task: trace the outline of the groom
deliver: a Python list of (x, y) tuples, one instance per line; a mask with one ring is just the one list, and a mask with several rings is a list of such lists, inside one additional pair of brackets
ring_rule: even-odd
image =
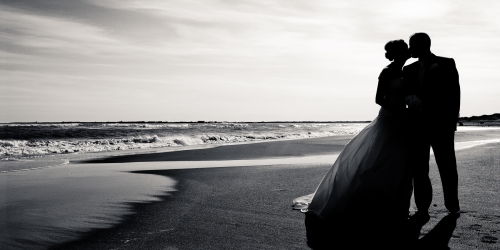
[(458, 197), (458, 177), (454, 146), (454, 139), (460, 108), (460, 90), (458, 73), (453, 59), (436, 56), (430, 51), (431, 39), (426, 33), (415, 33), (410, 38), (409, 43), (411, 56), (419, 61), (403, 67), (403, 76), (408, 82), (412, 91), (421, 102), (417, 111), (414, 112), (412, 133), (409, 160), (413, 173), (414, 191), (415, 202), (418, 210), (414, 217), (425, 223), (429, 220), (428, 210), (431, 204), (433, 192), (429, 176), (429, 166), (430, 148), (432, 147), (442, 182), (445, 205), (450, 214), (458, 218), (460, 214), (460, 209)]

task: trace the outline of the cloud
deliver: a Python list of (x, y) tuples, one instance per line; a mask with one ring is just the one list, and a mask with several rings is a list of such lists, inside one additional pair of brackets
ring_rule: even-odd
[(41, 51), (68, 50), (74, 53), (93, 54), (97, 53), (101, 50), (111, 51), (118, 43), (105, 35), (104, 30), (97, 27), (59, 18), (33, 15), (28, 14), (7, 8), (0, 9), (0, 19), (2, 32), (1, 35), (1, 41), (6, 44), (12, 44), (21, 47), (36, 48)]
[[(55, 107), (68, 100), (68, 108), (50, 119), (65, 120), (64, 115), (78, 113), (93, 120), (106, 120), (120, 109), (134, 121), (137, 115), (156, 115), (149, 111), (151, 104), (159, 105), (168, 114), (183, 115), (178, 111), (173, 111), (171, 105), (182, 103), (191, 97), (194, 103), (184, 106), (186, 116), (177, 119), (196, 119), (197, 106), (208, 106), (213, 102), (214, 114), (228, 114), (227, 118), (220, 116), (213, 118), (225, 120), (246, 119), (237, 108), (221, 108), (222, 104), (233, 103), (235, 107), (242, 107), (256, 119), (259, 113), (266, 117), (275, 115), (265, 106), (295, 107), (298, 99), (311, 110), (318, 104), (334, 107), (351, 102), (351, 116), (337, 119), (371, 119), (377, 108), (373, 101), (378, 73), (388, 62), (384, 57), (383, 45), (390, 39), (406, 39), (415, 31), (427, 31), (433, 39), (433, 51), (439, 55), (455, 57), (464, 83), (464, 99), (467, 104), (468, 84), (480, 82), (474, 93), (484, 87), (490, 90), (483, 91), (485, 100), (494, 100), (489, 96), (499, 92), (498, 88), (490, 89), (500, 79), (492, 72), (500, 63), (495, 55), (499, 53), (499, 19), (495, 11), (499, 4), (491, 1), (350, 1), (287, 1), (161, 0), (141, 1), (119, 0), (19, 0), (15, 1), (0, 1), (0, 90), (2, 97), (9, 98), (10, 107), (25, 107), (16, 116), (30, 121), (29, 105)], [(291, 119), (298, 120), (311, 114), (296, 112), (291, 108), (285, 113), (298, 115)], [(94, 114), (87, 112), (84, 103), (93, 107), (105, 107)], [(328, 113), (312, 112), (320, 119), (328, 120)], [(259, 97), (265, 96), (265, 105), (252, 103)], [(135, 101), (127, 103), (117, 96), (124, 96)], [(33, 99), (32, 104), (25, 104), (26, 95)], [(0, 106), (6, 107), (4, 98)], [(215, 99), (210, 93), (217, 93)]]
[(416, 1), (407, 0), (403, 1), (391, 2), (386, 2), (386, 5), (378, 10), (374, 10), (380, 13), (379, 15), (391, 17), (394, 21), (403, 22), (407, 21), (416, 22), (420, 22), (431, 19), (437, 19), (441, 18), (451, 12), (453, 8), (453, 3), (445, 1), (436, 1), (428, 0)]

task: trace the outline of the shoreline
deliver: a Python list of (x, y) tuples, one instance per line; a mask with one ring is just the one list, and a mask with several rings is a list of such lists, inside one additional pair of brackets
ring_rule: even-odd
[[(322, 138), (331, 138), (334, 140), (340, 137), (353, 137), (356, 135), (337, 135), (333, 136), (323, 136), (304, 138), (293, 138), (266, 140), (260, 140), (222, 143), (204, 144), (170, 147), (157, 147), (126, 150), (117, 150), (79, 153), (40, 155), (38, 156), (31, 156), (0, 160), (0, 174), (18, 171), (26, 171), (50, 168), (60, 166), (72, 161), (78, 161), (87, 159), (102, 158), (129, 155), (148, 154), (172, 152), (193, 150), (197, 150), (227, 146), (241, 145), (259, 143), (276, 142), (302, 140)], [(471, 137), (476, 139), (489, 139), (492, 137), (500, 138), (500, 127), (488, 127), (474, 126), (468, 127), (461, 126), (455, 134), (455, 142), (461, 142), (468, 139), (466, 134), (465, 138), (460, 135), (464, 134), (477, 133)], [(28, 163), (29, 167), (22, 167)]]
[(235, 142), (264, 141), (270, 140), (312, 138), (316, 137), (357, 134), (358, 130), (367, 125), (359, 123), (345, 124), (341, 123), (329, 124), (278, 124), (266, 123), (253, 125), (249, 124), (220, 123), (222, 124), (199, 124), (165, 125), (131, 124), (127, 125), (111, 124), (96, 127), (77, 124), (73, 126), (44, 126), (47, 128), (33, 129), (26, 127), (17, 128), (7, 126), (0, 134), (4, 140), (0, 140), (0, 155), (4, 158), (35, 157), (45, 155), (114, 151), (128, 151), (146, 148), (182, 147), (190, 145), (225, 144), (230, 144)]
[[(127, 154), (143, 153), (149, 151), (175, 151), (195, 149), (228, 145), (233, 145), (279, 141), (298, 140), (330, 137), (347, 136), (355, 137), (358, 134), (338, 134), (336, 135), (324, 135), (293, 138), (282, 138), (260, 139), (255, 139), (246, 141), (205, 143), (182, 146), (165, 146), (153, 147), (137, 148), (122, 150), (87, 151), (64, 153), (58, 153), (44, 154), (21, 156), (23, 155), (11, 155), (13, 156), (6, 155), (1, 157), (0, 162), (4, 161), (24, 159), (34, 159), (44, 157), (65, 156), (86, 155), (93, 156), (97, 154)], [(456, 133), (484, 131), (491, 131), (500, 130), (500, 126), (493, 126), (491, 127), (474, 125), (461, 126), (457, 127)]]
[[(98, 229), (77, 240), (55, 246), (50, 249), (135, 248), (173, 249), (233, 249), (238, 246), (248, 249), (307, 249), (302, 213), (292, 210), (290, 206), (292, 199), (312, 192), (331, 164), (315, 164), (256, 166), (246, 168), (236, 167), (229, 168), (150, 170), (136, 171), (132, 173), (158, 175), (176, 179), (178, 191), (160, 196), (160, 201), (131, 204), (134, 212), (124, 218), (123, 222), (108, 229)], [(437, 232), (443, 228), (438, 226), (446, 214), (443, 202), (441, 189), (434, 159), (431, 160), (431, 175), (435, 189), (434, 205), (430, 207), (431, 220), (422, 229), (420, 244), (427, 244), (431, 247), (444, 241), (453, 249), (488, 249), (497, 246), (498, 233), (500, 218), (494, 215), (498, 208), (491, 197), (477, 197), (477, 179), (489, 172), (485, 169), (475, 170), (467, 167), (484, 161), (482, 155), (490, 155), (499, 161), (500, 143), (482, 145), (456, 152), (462, 184), (460, 188), (463, 213), (450, 233)], [(490, 185), (492, 180), (479, 186), (489, 192), (496, 189)], [(494, 167), (493, 162), (488, 162), (485, 166)], [(474, 174), (474, 178), (469, 180), (470, 174)]]
[[(152, 178), (156, 181), (146, 181), (144, 184), (151, 188), (147, 195), (148, 199), (140, 198), (136, 201), (130, 200), (124, 200), (112, 206), (117, 206), (126, 207), (126, 212), (120, 212), (118, 226), (123, 219), (132, 216), (129, 209), (134, 207), (135, 204), (163, 202), (157, 200), (160, 196), (165, 195), (170, 196), (180, 192), (175, 186), (162, 188), (155, 185), (164, 185), (160, 183), (170, 182), (177, 183), (181, 180), (173, 179), (167, 175), (162, 176), (158, 175), (151, 175), (152, 172), (159, 171), (197, 171), (204, 168), (209, 167), (206, 171), (215, 171), (222, 174), (225, 171), (235, 171), (241, 173), (251, 173), (253, 168), (261, 168), (267, 171), (271, 171), (284, 168), (293, 171), (300, 171), (301, 168), (315, 169), (322, 165), (323, 172), (318, 178), (322, 178), (322, 175), (334, 162), (333, 153), (341, 151), (350, 138), (342, 138), (343, 142), (335, 141), (339, 136), (334, 137), (316, 138), (312, 138), (295, 140), (265, 141), (268, 144), (253, 143), (249, 143), (235, 145), (226, 145), (232, 147), (214, 147), (219, 149), (214, 151), (213, 147), (186, 152), (179, 151), (163, 152), (158, 154), (168, 154), (170, 159), (164, 159), (164, 161), (152, 161), (148, 162), (140, 159), (152, 158), (152, 154), (139, 154), (128, 156), (136, 159), (113, 163), (99, 164), (91, 164), (87, 166), (93, 166), (104, 171), (107, 169), (112, 170), (113, 168), (126, 175), (125, 180), (129, 181), (133, 179), (138, 180), (144, 177)], [(61, 174), (60, 170), (64, 169), (73, 168), (75, 172), (81, 167), (86, 167), (86, 166), (73, 164), (69, 166), (64, 166), (47, 170), (19, 173), (21, 175), (35, 175), (37, 179), (43, 177), (39, 174), (46, 173), (57, 173)], [(459, 136), (457, 144), (472, 139), (481, 139), (492, 134), (482, 132), (476, 135), (475, 133)], [(283, 179), (276, 178), (273, 182), (291, 181), (295, 183), (299, 180), (308, 180), (307, 176), (288, 178), (283, 175)], [(188, 156), (192, 159), (185, 161), (178, 161), (172, 160), (172, 156), (178, 158), (184, 154), (184, 157)], [(89, 174), (96, 173), (92, 168), (81, 168), (86, 170)], [(476, 148), (489, 147), (484, 145), (471, 145)], [(462, 153), (464, 150), (457, 149), (457, 155)], [(267, 150), (262, 155), (262, 147)], [(207, 149), (211, 154), (203, 154), (203, 151), (207, 152)], [(220, 158), (214, 157), (214, 154), (218, 154)], [(230, 151), (235, 152), (231, 157)], [(314, 153), (307, 156), (309, 151)], [(8, 180), (7, 175), (17, 174), (13, 173), (5, 175)], [(116, 211), (112, 213), (116, 218)], [(301, 183), (297, 185), (304, 185), (307, 183)], [(252, 173), (247, 178), (252, 178)], [(236, 166), (248, 166), (246, 167), (234, 167)], [(241, 168), (238, 170), (232, 170), (236, 168)], [(305, 193), (296, 196), (296, 197), (306, 194)], [(249, 186), (250, 193), (252, 186)], [(292, 199), (286, 204), (289, 205)], [(321, 160), (316, 160), (319, 158), (324, 158)], [(261, 190), (261, 192), (266, 192), (266, 190)], [(156, 182), (161, 184), (152, 184)], [(315, 182), (313, 186), (318, 185)], [(126, 189), (117, 189), (122, 191)], [(275, 157), (269, 158), (270, 155)], [(138, 173), (141, 174), (139, 178)]]
[[(122, 219), (130, 214), (131, 204), (138, 202), (142, 203), (156, 199), (167, 190), (174, 193), (176, 180), (157, 175), (141, 174), (131, 173), (142, 169), (162, 169), (166, 167), (164, 162), (155, 162), (145, 163), (137, 162), (128, 164), (119, 163), (113, 164), (72, 164), (34, 171), (22, 171), (0, 174), (0, 182), (7, 188), (5, 192), (0, 192), (0, 213), (6, 215), (0, 222), (0, 235), (22, 242), (31, 248), (42, 249), (55, 243), (54, 240), (65, 241), (80, 237), (79, 234), (88, 230), (121, 223)], [(312, 138), (314, 139), (268, 142), (267, 144), (280, 144), (273, 148), (284, 147), (288, 145), (312, 144), (313, 149), (315, 143), (325, 150), (328, 144), (336, 142), (330, 138)], [(262, 148), (263, 143), (253, 143), (238, 146), (254, 148)], [(0, 242), (6, 240), (15, 248), (16, 244), (7, 238), (0, 238)], [(236, 145), (228, 147), (217, 147), (224, 150), (236, 147)], [(217, 167), (220, 162), (212, 161), (212, 167)], [(286, 159), (276, 159), (278, 163), (283, 163)], [(180, 162), (172, 162), (172, 166), (180, 165)], [(41, 214), (31, 212), (33, 211), (46, 211)], [(205, 165), (204, 161), (196, 163), (201, 166)], [(263, 164), (269, 164), (266, 160), (262, 160)], [(193, 165), (193, 162), (187, 162), (186, 165)], [(322, 160), (330, 163), (332, 159)], [(64, 230), (60, 230), (60, 226), (64, 226)], [(31, 239), (39, 239), (33, 243)], [(229, 160), (225, 164), (232, 164)], [(247, 163), (244, 165), (255, 165)], [(345, 138), (345, 142), (350, 140)], [(176, 151), (180, 153), (185, 151)]]
[[(335, 136), (327, 136), (304, 138), (293, 138), (269, 140), (261, 140), (238, 142), (210, 144), (204, 144), (184, 146), (174, 147), (165, 147), (151, 148), (135, 149), (123, 151), (111, 151), (89, 152), (83, 153), (61, 154), (45, 155), (34, 157), (30, 157), (18, 158), (10, 160), (0, 160), (0, 174), (21, 171), (25, 171), (50, 168), (60, 166), (72, 162), (84, 161), (90, 159), (98, 159), (125, 156), (129, 156), (155, 154), (188, 151), (209, 149), (228, 146), (249, 145), (263, 143), (277, 143), (293, 141), (324, 139), (328, 138), (334, 141), (339, 139), (343, 140), (350, 139), (356, 135), (337, 135)], [(39, 166), (26, 168), (20, 168), (16, 166), (9, 167), (9, 165), (23, 165), (24, 162), (29, 161), (37, 161), (41, 162), (46, 159), (48, 163), (43, 166)], [(55, 164), (54, 161), (64, 161)]]

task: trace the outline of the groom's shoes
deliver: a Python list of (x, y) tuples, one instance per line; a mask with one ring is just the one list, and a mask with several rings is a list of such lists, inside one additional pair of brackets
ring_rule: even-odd
[(429, 215), (428, 211), (424, 210), (420, 211), (418, 211), (413, 215), (409, 218), (409, 219), (412, 224), (417, 224), (421, 226), (422, 226), (427, 223), (430, 219), (430, 215)]

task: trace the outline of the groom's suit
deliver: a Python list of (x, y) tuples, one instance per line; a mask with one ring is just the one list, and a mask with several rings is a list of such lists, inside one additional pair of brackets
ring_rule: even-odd
[(413, 170), (415, 203), (420, 211), (427, 211), (432, 201), (432, 188), (429, 176), (429, 163), (430, 147), (432, 147), (441, 177), (446, 208), (451, 212), (459, 211), (458, 190), (458, 177), (454, 146), (454, 134), (456, 130), (460, 107), (460, 90), (458, 73), (453, 59), (441, 57), (431, 54), (424, 60), (415, 62), (403, 68), (403, 77), (407, 82), (410, 90), (410, 94), (414, 94), (422, 100), (422, 112), (414, 112), (413, 121), (410, 130), (411, 137), (409, 149), (409, 163)]

